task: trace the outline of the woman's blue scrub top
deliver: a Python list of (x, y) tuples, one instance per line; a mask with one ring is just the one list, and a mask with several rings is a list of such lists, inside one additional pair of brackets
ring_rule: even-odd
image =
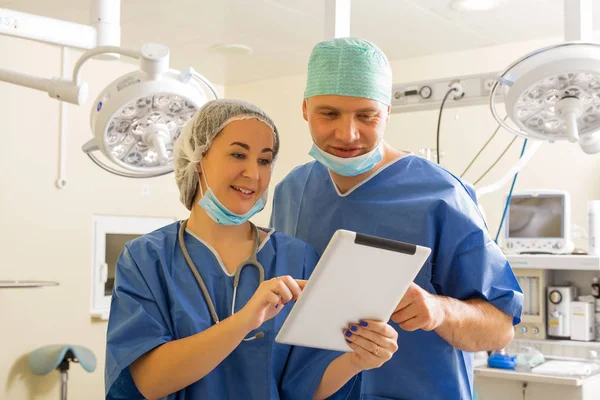
[[(194, 335), (213, 326), (208, 306), (197, 283), (184, 258), (178, 242), (178, 232), (181, 222), (177, 222), (127, 243), (117, 263), (115, 285), (112, 298), (107, 337), (105, 380), (106, 399), (142, 399), (129, 371), (129, 366), (142, 355), (162, 344)], [(250, 336), (261, 330), (265, 337), (242, 343), (212, 371), (194, 384), (168, 396), (169, 400), (180, 399), (307, 399), (312, 397), (327, 366), (339, 353), (291, 346), (275, 343), (274, 339), (293, 305), (287, 304), (276, 317), (266, 322)], [(271, 232), (258, 250), (257, 259), (265, 268), (265, 280), (288, 274), (297, 279), (307, 279), (317, 263), (318, 257), (312, 246), (279, 232)], [(206, 285), (220, 321), (230, 316), (233, 296), (233, 276), (228, 274), (216, 252), (199, 238), (187, 230), (184, 237), (188, 251)], [(252, 296), (259, 285), (258, 270), (250, 265), (242, 270), (234, 310), (239, 311)], [(343, 399), (344, 391), (353, 385), (352, 380), (338, 393)]]

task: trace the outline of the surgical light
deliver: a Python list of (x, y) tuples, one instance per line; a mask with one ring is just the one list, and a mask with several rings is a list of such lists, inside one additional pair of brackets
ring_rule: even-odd
[[(567, 140), (571, 142), (578, 142), (583, 151), (590, 154), (600, 151), (600, 71), (600, 45), (591, 43), (568, 42), (538, 50), (523, 57), (513, 63), (501, 73), (498, 82), (493, 86), (490, 96), (490, 109), (496, 121), (512, 133), (523, 137), (551, 141)], [(506, 112), (517, 128), (512, 127), (500, 117), (496, 108), (495, 93), (501, 89), (504, 96)]]
[[(90, 26), (0, 8), (0, 14), (6, 23), (0, 25), (0, 34), (36, 40), (58, 45), (86, 49), (74, 67), (72, 80), (65, 77), (49, 79), (37, 77), (16, 71), (0, 69), (0, 80), (47, 92), (51, 98), (80, 105), (87, 101), (88, 85), (79, 79), (79, 72), (83, 64), (91, 58), (113, 59), (122, 56), (139, 59), (140, 69), (116, 79), (101, 92), (92, 106), (91, 119), (92, 139), (83, 145), (84, 152), (99, 166), (107, 171), (124, 177), (143, 178), (162, 175), (173, 171), (172, 160), (173, 144), (184, 126), (209, 97), (217, 98), (216, 92), (208, 80), (190, 68), (180, 71), (169, 69), (169, 48), (163, 45), (154, 43), (144, 44), (139, 52), (120, 47), (120, 0), (92, 0)], [(64, 175), (64, 153), (61, 149), (58, 188), (66, 186)], [(64, 122), (61, 126), (61, 144), (65, 137)], [(65, 120), (63, 107), (61, 107), (61, 120)], [(63, 69), (66, 64), (63, 51)]]
[[(405, 112), (437, 108), (453, 82), (460, 82), (465, 89), (464, 97), (448, 103), (447, 107), (457, 107), (488, 103), (494, 118), (499, 125), (514, 134), (530, 140), (520, 159), (498, 180), (492, 184), (477, 188), (478, 198), (501, 188), (515, 176), (534, 155), (541, 145), (547, 142), (565, 141), (576, 142), (586, 154), (600, 153), (600, 45), (592, 42), (592, 0), (564, 0), (564, 20), (565, 42), (533, 51), (517, 60), (500, 73), (489, 73), (397, 84), (393, 85), (392, 113)], [(496, 103), (505, 102), (506, 116), (500, 117)], [(417, 95), (425, 87), (432, 89), (432, 93), (426, 97)]]
[[(564, 0), (565, 24), (565, 42), (537, 50), (518, 59), (501, 72), (490, 93), (489, 102), (492, 114), (498, 123), (507, 130), (522, 137), (553, 142), (563, 140), (579, 144), (583, 151), (588, 154), (600, 152), (600, 45), (585, 41), (592, 37), (591, 0)], [(516, 127), (509, 125), (500, 117), (496, 108), (496, 94), (498, 90), (503, 95), (507, 114)]]
[[(82, 147), (85, 153), (100, 167), (114, 174), (129, 177), (148, 177), (162, 175), (172, 171), (173, 144), (184, 126), (207, 100), (206, 88), (212, 97), (217, 98), (217, 94), (208, 81), (190, 68), (181, 72), (168, 69), (168, 47), (157, 44), (145, 44), (139, 54), (125, 54), (139, 57), (141, 70), (127, 74), (110, 83), (98, 96), (92, 107), (91, 114), (91, 126), (94, 137)], [(100, 151), (111, 163), (106, 163), (96, 156), (95, 151)], [(107, 48), (106, 52), (116, 50)]]
[[(511, 133), (538, 142), (570, 141), (579, 145), (586, 154), (600, 153), (600, 45), (592, 42), (592, 0), (564, 0), (564, 18), (565, 42), (536, 50), (518, 59), (501, 72), (406, 83), (393, 85), (392, 112), (403, 112), (437, 108), (444, 95), (453, 82), (460, 82), (465, 89), (465, 95), (457, 101), (450, 101), (445, 107), (458, 107), (479, 104), (487, 102), (497, 123)], [(497, 108), (497, 102), (504, 102), (507, 119)], [(426, 97), (417, 95), (425, 87), (433, 92)], [(528, 149), (538, 148), (538, 144), (530, 143)]]

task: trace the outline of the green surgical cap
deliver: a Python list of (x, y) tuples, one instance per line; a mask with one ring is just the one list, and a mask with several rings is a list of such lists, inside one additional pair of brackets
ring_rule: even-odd
[(375, 100), (387, 105), (391, 105), (392, 77), (390, 65), (384, 53), (375, 45), (367, 41), (357, 38), (340, 38), (321, 42), (314, 47), (309, 60), (307, 83), (304, 98), (320, 95), (336, 95), (366, 98)]

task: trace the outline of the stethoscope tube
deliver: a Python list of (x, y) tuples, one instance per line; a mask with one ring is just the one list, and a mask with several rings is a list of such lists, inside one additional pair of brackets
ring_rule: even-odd
[[(206, 302), (214, 324), (218, 324), (220, 321), (217, 315), (216, 310), (205, 284), (197, 268), (193, 262), (190, 256), (184, 241), (184, 234), (188, 220), (181, 221), (181, 223), (178, 234), (178, 238), (180, 247), (187, 264), (194, 276), (201, 290)], [(264, 280), (264, 269), (257, 259), (257, 255), (260, 244), (260, 235), (258, 229), (254, 224), (250, 223), (252, 229), (255, 235), (255, 240), (252, 252), (249, 257), (240, 263), (236, 269), (234, 274), (232, 306), (231, 315), (235, 313), (235, 302), (240, 279), (241, 272), (245, 266), (253, 266), (257, 268), (259, 273), (259, 286)], [(264, 337), (264, 332), (259, 332), (252, 337), (243, 340), (248, 341)]]

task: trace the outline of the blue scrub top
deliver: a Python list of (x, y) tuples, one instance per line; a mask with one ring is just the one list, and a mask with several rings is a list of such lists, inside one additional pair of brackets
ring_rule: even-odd
[[(106, 399), (144, 399), (132, 380), (128, 367), (142, 355), (164, 343), (194, 335), (213, 326), (208, 306), (197, 283), (182, 254), (177, 237), (180, 221), (129, 242), (117, 262), (115, 286), (112, 298), (107, 337), (105, 380)], [(259, 331), (264, 332), (264, 338), (243, 342), (212, 371), (199, 381), (169, 396), (168, 400), (181, 399), (306, 399), (312, 397), (326, 368), (340, 353), (291, 346), (275, 343), (274, 339), (291, 309), (291, 305), (286, 305), (276, 317), (266, 322), (251, 335)], [(274, 231), (262, 245), (256, 257), (265, 269), (265, 280), (287, 274), (298, 279), (307, 279), (318, 261), (317, 253), (307, 243)], [(184, 238), (189, 253), (205, 283), (220, 320), (230, 317), (233, 290), (233, 276), (229, 275), (212, 248), (187, 231)], [(234, 310), (239, 311), (253, 295), (259, 284), (258, 270), (250, 266), (242, 269)], [(344, 398), (354, 383), (352, 379), (335, 397)]]
[[(276, 187), (271, 224), (276, 229), (307, 242), (322, 254), (335, 230), (343, 229), (429, 247), (433, 251), (414, 281), (428, 292), (463, 300), (478, 298), (484, 299), (513, 317), (513, 324), (519, 324), (522, 309), (523, 295), (510, 266), (500, 249), (490, 238), (487, 228), (476, 204), (473, 190), (443, 168), (422, 158), (409, 155), (388, 164), (344, 195), (338, 192), (328, 171), (321, 163), (312, 162), (296, 168)], [(472, 354), (455, 349), (433, 331), (405, 332), (392, 322), (399, 335), (398, 342), (399, 348), (391, 360), (380, 368), (362, 372), (361, 399), (471, 399), (473, 383)]]

